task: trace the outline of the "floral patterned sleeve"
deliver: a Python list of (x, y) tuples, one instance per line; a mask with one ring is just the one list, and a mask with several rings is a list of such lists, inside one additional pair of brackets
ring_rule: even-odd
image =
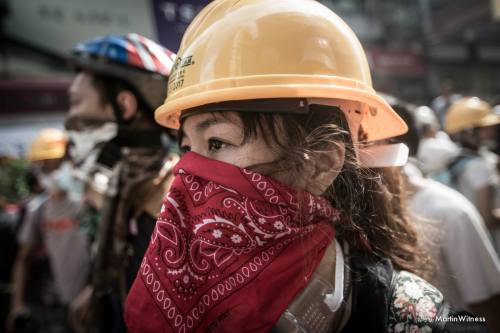
[(391, 306), (389, 312), (389, 323), (388, 328), (390, 333), (410, 332), (411, 333), (428, 333), (432, 332), (432, 323), (436, 321), (439, 311), (443, 304), (443, 296), (439, 290), (421, 278), (411, 273), (405, 271), (401, 271), (394, 274), (392, 285), (393, 289), (391, 302)]

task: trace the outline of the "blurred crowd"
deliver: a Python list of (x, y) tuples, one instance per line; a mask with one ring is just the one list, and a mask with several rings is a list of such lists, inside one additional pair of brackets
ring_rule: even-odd
[[(168, 78), (173, 66), (185, 66), (174, 61), (176, 55), (139, 34), (108, 36), (80, 43), (73, 51), (71, 64), (76, 74), (69, 89), (70, 108), (65, 121), (65, 130), (48, 128), (39, 132), (26, 157), (19, 159), (4, 151), (0, 157), (0, 242), (2, 257), (0, 272), (0, 310), (5, 329), (10, 332), (125, 332), (123, 313), (124, 303), (148, 245), (162, 201), (172, 179), (172, 169), (180, 155), (175, 131), (162, 128), (154, 121), (153, 108), (163, 102)], [(402, 178), (400, 186), (392, 189), (393, 194), (406, 198), (406, 205), (412, 215), (415, 227), (434, 263), (429, 281), (440, 289), (452, 306), (466, 309), (485, 317), (492, 331), (500, 332), (500, 190), (500, 98), (487, 100), (481, 96), (465, 96), (453, 89), (453, 82), (444, 80), (441, 95), (424, 105), (414, 105), (390, 95), (383, 95), (409, 126), (408, 133), (390, 140), (408, 145), (410, 158), (404, 167), (392, 167)]]

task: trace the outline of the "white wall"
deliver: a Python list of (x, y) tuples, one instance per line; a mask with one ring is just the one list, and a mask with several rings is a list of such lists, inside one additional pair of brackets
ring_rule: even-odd
[(6, 154), (13, 155), (17, 157), (24, 157), (29, 146), (39, 131), (44, 128), (56, 128), (63, 129), (65, 113), (29, 114), (5, 116), (0, 117), (0, 154)]
[(113, 33), (120, 34), (135, 32), (156, 40), (151, 4), (149, 0), (8, 0), (10, 15), (6, 23), (6, 30), (8, 34), (53, 52), (63, 55), (67, 52), (78, 42), (98, 36)]

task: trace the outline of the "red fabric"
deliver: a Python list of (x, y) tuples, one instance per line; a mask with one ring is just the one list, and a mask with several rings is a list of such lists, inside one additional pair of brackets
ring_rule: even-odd
[(332, 221), (339, 220), (339, 213), (324, 199), (305, 192), (297, 192), (259, 174), (188, 152), (175, 167), (176, 178), (167, 194), (147, 251), (126, 303), (126, 321), (130, 332), (269, 332), (296, 294), (304, 288), (334, 236)]

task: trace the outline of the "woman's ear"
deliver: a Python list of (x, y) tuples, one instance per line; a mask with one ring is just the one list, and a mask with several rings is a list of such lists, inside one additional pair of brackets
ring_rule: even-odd
[(310, 187), (306, 190), (316, 195), (322, 195), (337, 177), (342, 169), (345, 161), (345, 145), (342, 143), (336, 143), (335, 145), (321, 152), (315, 153), (312, 159), (313, 169), (314, 171), (311, 176)]
[(126, 121), (131, 119), (137, 114), (138, 110), (138, 102), (136, 97), (131, 91), (127, 90), (122, 90), (117, 96), (117, 103), (122, 114), (122, 118)]

